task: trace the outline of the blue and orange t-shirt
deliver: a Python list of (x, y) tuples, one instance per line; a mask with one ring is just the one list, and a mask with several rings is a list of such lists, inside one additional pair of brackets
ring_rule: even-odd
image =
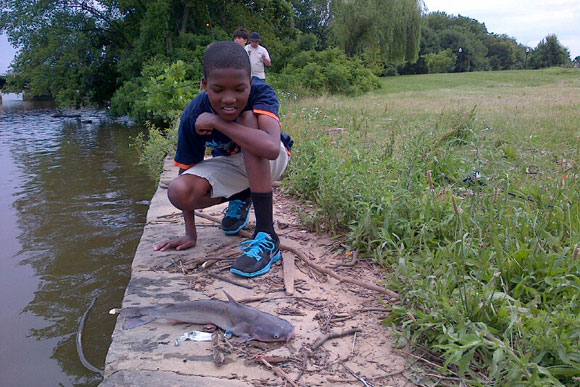
[[(210, 147), (212, 156), (229, 156), (240, 152), (240, 147), (231, 139), (216, 129), (209, 135), (199, 135), (195, 129), (195, 123), (198, 117), (205, 112), (214, 113), (206, 93), (202, 92), (188, 105), (182, 114), (178, 134), (178, 143), (175, 158), (175, 164), (184, 170), (204, 160), (205, 147)], [(257, 114), (265, 114), (279, 120), (279, 102), (276, 94), (272, 87), (265, 83), (253, 83), (248, 101), (244, 111), (252, 111)], [(287, 134), (281, 132), (281, 139), (289, 152), (293, 142)]]

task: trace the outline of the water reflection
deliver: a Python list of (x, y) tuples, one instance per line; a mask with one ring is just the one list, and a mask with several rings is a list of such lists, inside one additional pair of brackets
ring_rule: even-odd
[(87, 124), (77, 119), (52, 118), (53, 106), (29, 106), (22, 104), (11, 109), (4, 105), (4, 114), (0, 115), (0, 148), (4, 154), (7, 149), (17, 172), (13, 174), (14, 190), (12, 195), (19, 233), (20, 250), (11, 260), (32, 269), (37, 288), (21, 314), (42, 317), (42, 323), (36, 322), (29, 327), (28, 334), (40, 347), (48, 345), (52, 348), (51, 358), (57, 361), (63, 374), (50, 379), (38, 368), (38, 385), (44, 385), (47, 380), (85, 385), (95, 384), (100, 380), (84, 368), (77, 359), (74, 336), (80, 317), (93, 296), (100, 296), (87, 322), (84, 340), (87, 358), (98, 367), (102, 367), (115, 321), (107, 312), (112, 307), (120, 304), (130, 273), (130, 264), (144, 225), (147, 203), (153, 193), (154, 183), (137, 163), (135, 151), (129, 145), (139, 129), (119, 125), (107, 120), (100, 112), (83, 112), (82, 120), (90, 119), (94, 124)]

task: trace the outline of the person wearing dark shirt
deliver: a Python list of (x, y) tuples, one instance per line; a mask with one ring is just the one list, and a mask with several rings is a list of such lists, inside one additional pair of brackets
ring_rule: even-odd
[[(281, 258), (279, 239), (274, 229), (272, 199), (272, 182), (280, 177), (288, 164), (292, 141), (288, 135), (281, 132), (279, 116), (279, 102), (273, 89), (265, 83), (252, 84), (250, 64), (247, 54), (241, 46), (231, 41), (222, 41), (210, 44), (204, 57), (204, 75), (202, 86), (205, 91), (198, 95), (187, 107), (181, 117), (175, 163), (180, 169), (180, 175), (168, 186), (168, 197), (172, 204), (183, 211), (185, 222), (185, 235), (176, 239), (165, 240), (155, 246), (155, 250), (164, 251), (171, 248), (181, 250), (193, 247), (197, 244), (194, 210), (210, 207), (226, 200), (230, 201), (222, 226), (227, 234), (236, 233), (247, 224), (250, 205), (241, 205), (232, 209), (232, 202), (253, 203), (256, 220), (256, 226), (253, 239), (242, 243), (242, 253), (230, 269), (233, 273), (247, 277), (252, 277), (267, 273), (272, 265)], [(206, 146), (212, 149), (212, 158), (204, 159)], [(225, 224), (228, 217), (236, 224)]]

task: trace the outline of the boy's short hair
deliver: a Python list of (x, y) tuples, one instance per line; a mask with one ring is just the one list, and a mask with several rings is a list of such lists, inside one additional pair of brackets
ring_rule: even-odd
[(207, 80), (209, 71), (215, 69), (227, 69), (225, 68), (241, 69), (246, 71), (250, 79), (251, 77), (251, 67), (248, 55), (245, 49), (238, 44), (232, 41), (219, 41), (213, 43), (208, 47), (204, 56), (203, 66), (204, 76)]
[(248, 40), (249, 32), (244, 28), (239, 28), (234, 32), (233, 37), (234, 39), (239, 37), (245, 39), (246, 41)]

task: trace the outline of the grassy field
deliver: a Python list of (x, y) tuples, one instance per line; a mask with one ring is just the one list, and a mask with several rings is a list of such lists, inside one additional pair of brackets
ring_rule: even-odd
[[(394, 306), (388, 322), (400, 333), (399, 344), (410, 344), (418, 355), (431, 363), (429, 373), (445, 376), (438, 381), (476, 385), (580, 385), (580, 179), (580, 70), (558, 68), (542, 70), (425, 75), (385, 78), (379, 91), (356, 98), (338, 97), (282, 101), (284, 129), (296, 139), (291, 168), (285, 181), (287, 189), (304, 200), (318, 204), (302, 212), (304, 221), (318, 231), (345, 236), (351, 248), (386, 264), (385, 285), (401, 294), (402, 304)], [(417, 370), (418, 382), (428, 384), (439, 380)]]

